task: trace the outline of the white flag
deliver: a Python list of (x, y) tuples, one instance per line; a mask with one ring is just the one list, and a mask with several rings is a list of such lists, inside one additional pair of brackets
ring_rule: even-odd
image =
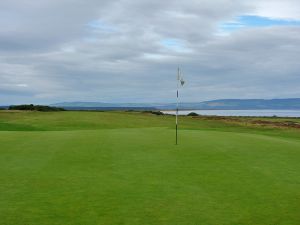
[(183, 78), (180, 79), (181, 86), (182, 86), (185, 84), (185, 80), (184, 82)]
[(182, 87), (185, 83), (185, 80), (184, 82), (181, 70), (178, 69), (178, 72), (177, 79), (180, 83)]

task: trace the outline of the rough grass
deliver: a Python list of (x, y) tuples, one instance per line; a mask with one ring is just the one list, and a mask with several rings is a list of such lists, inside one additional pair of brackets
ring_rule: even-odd
[(181, 117), (180, 145), (174, 146), (174, 117), (137, 113), (107, 112), (60, 112), (50, 113), (28, 112), (0, 112), (0, 169), (0, 224), (9, 225), (59, 225), (63, 224), (94, 225), (113, 225), (117, 224), (130, 225), (196, 225), (200, 224), (213, 225), (264, 225), (269, 224), (296, 225), (300, 224), (300, 132), (296, 129), (284, 129), (246, 125), (206, 119)]

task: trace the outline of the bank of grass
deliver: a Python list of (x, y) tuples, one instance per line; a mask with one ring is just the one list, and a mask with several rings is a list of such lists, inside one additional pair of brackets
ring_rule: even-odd
[(300, 131), (294, 128), (279, 128), (211, 119), (180, 117), (180, 141), (178, 146), (174, 146), (174, 117), (135, 112), (12, 112), (0, 111), (0, 224), (11, 225), (29, 225), (91, 224), (166, 225), (207, 224), (211, 225), (254, 224), (300, 224)]

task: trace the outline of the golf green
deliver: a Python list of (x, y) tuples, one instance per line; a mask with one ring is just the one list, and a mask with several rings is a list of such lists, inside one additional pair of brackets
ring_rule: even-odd
[(300, 132), (296, 129), (287, 129), (253, 126), (199, 118), (180, 117), (179, 146), (174, 145), (174, 116), (158, 116), (146, 113), (114, 112), (56, 112), (50, 113), (28, 112), (9, 112), (5, 111), (0, 113), (0, 224), (7, 225), (128, 225), (262, 225), (300, 225)]

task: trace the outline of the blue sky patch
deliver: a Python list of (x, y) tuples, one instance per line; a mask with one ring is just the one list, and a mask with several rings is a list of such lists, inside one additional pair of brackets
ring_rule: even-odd
[(266, 17), (262, 17), (256, 16), (246, 15), (248, 16), (241, 16), (237, 17), (235, 21), (229, 22), (224, 23), (220, 25), (220, 29), (225, 32), (232, 32), (243, 28), (260, 27), (281, 26), (300, 26), (300, 21), (296, 20), (292, 20), (274, 19)]
[(178, 52), (183, 52), (187, 51), (184, 41), (177, 39), (173, 39), (169, 38), (171, 39), (165, 39), (160, 42), (162, 46), (163, 46), (168, 49), (171, 50)]
[(112, 33), (117, 31), (117, 28), (114, 26), (104, 22), (105, 21), (99, 20), (96, 20), (92, 21), (87, 24), (88, 26), (89, 27), (95, 30), (99, 30), (103, 32), (105, 32)]

